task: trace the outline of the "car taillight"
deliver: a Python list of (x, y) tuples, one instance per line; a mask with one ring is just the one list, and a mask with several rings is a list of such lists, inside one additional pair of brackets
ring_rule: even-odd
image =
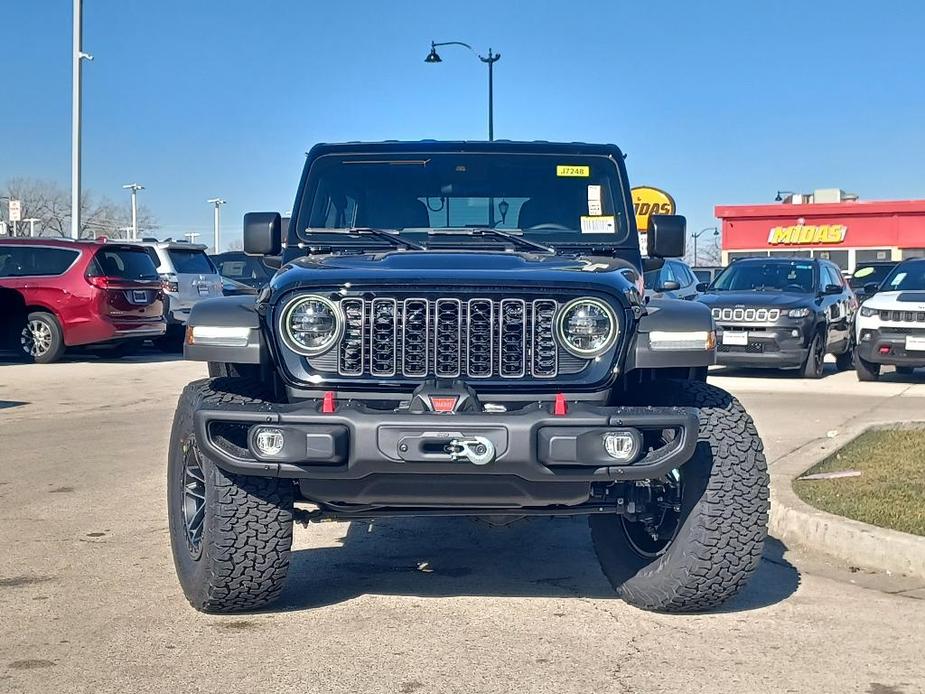
[(104, 276), (87, 276), (86, 279), (89, 284), (95, 287), (102, 289), (107, 289), (111, 286), (112, 278)]
[(178, 293), (179, 289), (178, 280), (175, 275), (167, 274), (161, 274), (160, 277), (162, 281), (162, 287), (165, 292)]

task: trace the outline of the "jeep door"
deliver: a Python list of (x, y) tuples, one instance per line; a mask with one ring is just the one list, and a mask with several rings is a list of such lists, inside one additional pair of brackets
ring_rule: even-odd
[(829, 286), (834, 285), (840, 287), (841, 291), (837, 294), (823, 294), (822, 298), (828, 329), (828, 338), (827, 351), (832, 352), (844, 352), (846, 341), (850, 339), (850, 317), (851, 313), (850, 298), (850, 292), (841, 273), (833, 266), (824, 263), (820, 268), (820, 285), (822, 290)]

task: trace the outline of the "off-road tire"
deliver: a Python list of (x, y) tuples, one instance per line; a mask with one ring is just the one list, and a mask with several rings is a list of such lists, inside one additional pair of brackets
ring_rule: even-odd
[[(19, 334), (17, 347), (21, 356), (30, 362), (40, 364), (48, 364), (58, 361), (64, 354), (66, 347), (64, 340), (63, 331), (57, 318), (51, 313), (43, 311), (30, 312), (26, 317)], [(22, 341), (24, 338), (23, 334), (28, 326), (34, 324), (40, 324), (47, 333), (49, 340), (48, 348), (40, 354), (33, 355), (25, 351), (25, 346)]]
[(825, 334), (822, 332), (817, 332), (814, 336), (810, 344), (802, 370), (802, 377), (809, 379), (818, 379), (822, 377), (824, 372), (825, 342)]
[(865, 382), (873, 382), (879, 379), (881, 369), (881, 365), (867, 361), (860, 357), (857, 351), (854, 352), (854, 365), (858, 381)]
[(687, 406), (699, 410), (700, 426), (697, 446), (693, 457), (680, 468), (682, 492), (679, 526), (674, 538), (659, 556), (644, 556), (636, 551), (628, 539), (622, 519), (616, 515), (594, 515), (589, 518), (593, 543), (603, 571), (618, 594), (627, 602), (642, 609), (666, 612), (698, 612), (718, 607), (738, 593), (758, 567), (766, 538), (769, 507), (769, 477), (762, 443), (752, 420), (738, 401), (725, 391), (705, 383), (689, 381), (661, 381), (653, 384), (641, 404)]
[[(277, 599), (283, 589), (289, 566), (292, 537), (294, 489), (291, 481), (268, 477), (243, 476), (224, 471), (204, 455), (193, 428), (193, 412), (204, 407), (219, 409), (264, 403), (263, 388), (259, 382), (233, 378), (199, 380), (188, 385), (181, 394), (173, 423), (168, 464), (168, 508), (170, 535), (176, 571), (185, 595), (195, 609), (211, 613), (232, 613), (258, 609)], [(193, 449), (198, 451), (205, 491), (204, 521), (198, 555), (191, 550), (183, 514), (184, 457)]]

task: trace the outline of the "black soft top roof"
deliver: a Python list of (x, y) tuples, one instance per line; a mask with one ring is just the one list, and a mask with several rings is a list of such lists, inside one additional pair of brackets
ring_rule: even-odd
[(320, 143), (314, 146), (308, 154), (313, 157), (333, 153), (415, 153), (420, 152), (483, 153), (500, 152), (588, 155), (601, 155), (622, 158), (623, 154), (617, 146), (612, 144), (595, 144), (578, 142), (520, 141), (507, 140), (483, 141), (444, 141), (436, 140), (402, 141), (401, 140), (375, 142)]

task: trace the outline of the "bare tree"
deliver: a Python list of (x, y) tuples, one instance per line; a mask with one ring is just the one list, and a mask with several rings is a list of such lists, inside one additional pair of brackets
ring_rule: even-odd
[[(4, 195), (22, 202), (22, 218), (35, 218), (40, 220), (36, 223), (38, 235), (68, 237), (70, 230), (70, 194), (52, 181), (27, 178), (12, 178), (5, 185)], [(80, 238), (92, 238), (102, 235), (119, 238), (128, 236), (124, 229), (131, 225), (131, 213), (128, 205), (118, 205), (104, 196), (97, 202), (90, 192), (82, 194)], [(140, 205), (138, 209), (138, 233), (148, 233), (159, 228), (156, 219), (146, 206)], [(0, 218), (5, 219), (8, 211), (5, 205), (0, 210)], [(24, 236), (28, 234), (28, 230), (20, 224), (19, 235)]]

